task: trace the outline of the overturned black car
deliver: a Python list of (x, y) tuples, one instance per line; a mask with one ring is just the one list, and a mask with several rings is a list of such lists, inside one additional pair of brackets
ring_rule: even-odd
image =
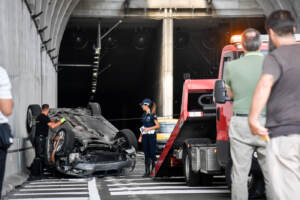
[[(61, 173), (68, 175), (82, 177), (92, 175), (103, 175), (107, 173), (127, 173), (131, 171), (135, 168), (136, 159), (137, 139), (133, 132), (129, 129), (119, 130), (115, 127), (101, 115), (101, 109), (98, 103), (89, 103), (87, 108), (60, 108), (50, 109), (49, 116), (52, 119), (57, 119), (66, 118), (66, 122), (56, 129), (49, 130), (47, 140), (44, 151), (44, 161), (47, 166), (52, 166)], [(41, 112), (41, 107), (38, 105), (29, 105), (27, 112), (27, 130), (31, 141), (34, 145), (35, 131), (35, 119)]]

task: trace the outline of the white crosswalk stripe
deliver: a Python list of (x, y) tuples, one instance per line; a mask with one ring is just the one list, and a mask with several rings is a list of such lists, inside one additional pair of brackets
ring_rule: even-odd
[(159, 180), (154, 180), (151, 178), (134, 177), (130, 178), (120, 177), (122, 178), (115, 178), (109, 177), (111, 178), (105, 178), (104, 182), (105, 182), (109, 192), (111, 196), (119, 196), (142, 195), (149, 195), (180, 194), (218, 194), (216, 193), (226, 194), (231, 193), (226, 186), (220, 186), (216, 185), (214, 186), (188, 187), (183, 180), (175, 179), (169, 179), (169, 181), (165, 179)]
[(27, 182), (8, 196), (7, 200), (45, 200), (63, 200), (61, 199), (70, 200), (90, 200), (89, 189), (88, 185), (91, 179), (44, 179), (46, 180), (32, 181)]

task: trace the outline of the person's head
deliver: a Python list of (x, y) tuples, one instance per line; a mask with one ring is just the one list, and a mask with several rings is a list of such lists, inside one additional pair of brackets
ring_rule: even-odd
[(245, 51), (250, 51), (248, 52), (254, 51), (258, 51), (260, 47), (261, 43), (260, 36), (260, 32), (253, 28), (247, 28), (242, 34), (242, 45)]
[(42, 107), (42, 113), (46, 114), (47, 116), (49, 112), (49, 105), (47, 104), (43, 104)]
[(294, 34), (296, 30), (296, 24), (295, 20), (290, 12), (286, 10), (277, 10), (270, 14), (270, 15), (267, 19), (265, 25), (267, 31), (268, 31), (270, 38), (274, 44), (276, 46), (280, 46), (280, 40), (288, 38), (292, 39)]
[(156, 113), (156, 106), (155, 102), (153, 102), (149, 99), (147, 98), (143, 100), (140, 104), (141, 107), (143, 111), (147, 112)]

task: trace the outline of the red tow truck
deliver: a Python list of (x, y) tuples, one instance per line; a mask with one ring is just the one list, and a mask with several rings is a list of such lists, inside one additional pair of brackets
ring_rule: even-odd
[[(231, 172), (232, 164), (230, 156), (230, 148), (228, 131), (230, 121), (232, 114), (232, 102), (226, 95), (225, 85), (223, 79), (224, 69), (229, 61), (240, 58), (244, 54), (240, 43), (241, 37), (237, 35), (231, 38), (231, 44), (224, 47), (222, 51), (219, 69), (218, 79), (202, 80), (186, 80), (183, 89), (182, 101), (180, 118), (167, 143), (165, 148), (160, 156), (152, 173), (152, 177), (176, 176), (180, 176), (184, 175), (187, 185), (191, 186), (200, 185), (210, 185), (213, 175), (225, 175), (227, 184), (230, 188), (231, 182)], [(256, 153), (254, 153), (253, 160), (248, 183), (250, 193), (257, 193), (258, 190), (263, 191), (263, 177), (256, 160)], [(262, 43), (260, 51), (267, 55), (269, 43), (267, 35), (261, 35)], [(214, 97), (217, 100), (215, 105)], [(258, 185), (261, 189), (256, 189)]]

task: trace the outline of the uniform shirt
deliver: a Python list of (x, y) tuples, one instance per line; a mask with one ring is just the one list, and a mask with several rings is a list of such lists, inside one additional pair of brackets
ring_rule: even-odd
[(49, 129), (48, 123), (51, 122), (49, 117), (43, 114), (40, 114), (36, 119), (36, 135), (38, 136), (42, 135), (46, 137), (47, 135), (48, 137), (48, 133)]
[(253, 95), (255, 89), (258, 81), (262, 72), (262, 68), (264, 57), (263, 53), (257, 52), (247, 52), (244, 57), (230, 62), (225, 66), (225, 72), (224, 76), (226, 87), (230, 88), (233, 92), (234, 96), (233, 105), (233, 112), (239, 114), (249, 114), (250, 109)]
[(157, 120), (157, 116), (151, 113), (144, 113), (142, 117), (142, 122), (144, 127), (146, 128), (150, 127), (155, 126), (155, 122), (153, 121)]
[[(12, 99), (11, 88), (11, 84), (7, 73), (5, 69), (0, 66), (0, 99)], [(8, 121), (7, 117), (2, 114), (0, 110), (0, 124), (3, 123), (8, 123)]]
[(266, 127), (269, 129), (271, 137), (282, 136), (292, 134), (300, 134), (300, 47), (299, 43), (294, 45), (290, 45), (282, 46), (276, 49), (266, 56), (263, 67), (263, 74), (271, 74), (274, 78), (274, 84), (272, 88), (270, 96), (268, 100), (267, 107), (267, 118)]

